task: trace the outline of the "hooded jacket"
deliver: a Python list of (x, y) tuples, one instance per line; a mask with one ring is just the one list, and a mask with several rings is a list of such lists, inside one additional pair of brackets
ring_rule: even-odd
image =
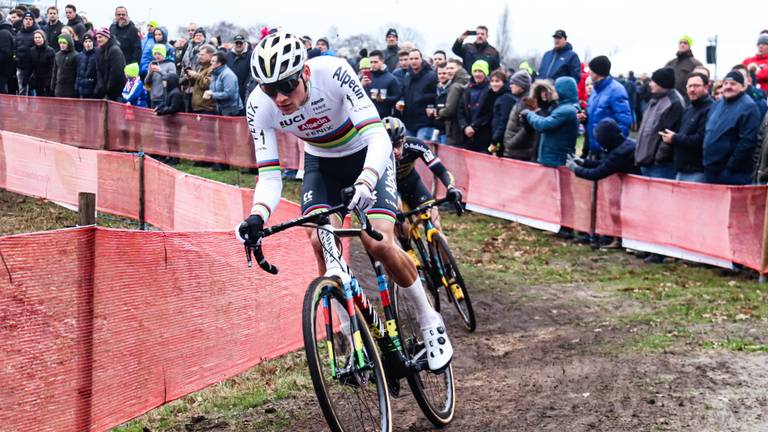
[(166, 59), (169, 60), (175, 64), (175, 49), (168, 43), (168, 33), (166, 27), (159, 27), (163, 35), (163, 37), (160, 42), (155, 41), (154, 36), (154, 32), (148, 35), (150, 38), (146, 40), (141, 57), (140, 66), (140, 75), (143, 76), (147, 75), (149, 65), (154, 59), (152, 51), (154, 47), (157, 43), (161, 43), (165, 45), (166, 49)]
[[(495, 97), (490, 90), (489, 80), (487, 79), (480, 83), (476, 83), (473, 79), (465, 88), (462, 96), (462, 103), (459, 107), (458, 118), (458, 124), (463, 136), (465, 148), (478, 152), (487, 153), (487, 149), (491, 142), (492, 133), (491, 128), (492, 113)], [(463, 130), (471, 126), (475, 132), (472, 137), (467, 137)]]
[(15, 44), (17, 68), (21, 70), (30, 70), (32, 67), (32, 51), (35, 47), (34, 38), (35, 31), (40, 30), (39, 26), (35, 23), (28, 29), (21, 28), (15, 35)]
[(726, 171), (730, 174), (752, 172), (753, 158), (757, 141), (757, 135), (761, 120), (757, 106), (747, 93), (743, 93), (731, 99), (722, 98), (711, 106), (706, 125), (703, 148), (703, 165), (707, 174), (716, 176)]
[(703, 173), (702, 156), (706, 122), (710, 108), (714, 101), (709, 95), (694, 101), (690, 101), (688, 106), (683, 113), (679, 129), (672, 138), (673, 157), (675, 169), (679, 172), (688, 173)]
[(140, 61), (142, 54), (141, 39), (139, 35), (139, 31), (136, 27), (132, 20), (125, 26), (121, 27), (115, 22), (110, 27), (110, 31), (112, 38), (116, 39), (125, 58), (126, 64), (138, 63)]
[(587, 105), (587, 130), (589, 146), (589, 150), (594, 153), (600, 153), (602, 150), (594, 137), (594, 129), (599, 122), (605, 118), (611, 118), (615, 120), (621, 129), (624, 136), (628, 136), (632, 124), (633, 118), (626, 88), (612, 77), (608, 76), (594, 84), (592, 92), (589, 97)]
[(638, 166), (649, 166), (659, 164), (667, 164), (673, 162), (673, 154), (671, 146), (663, 142), (658, 132), (668, 129), (673, 130), (678, 130), (683, 110), (683, 99), (675, 89), (665, 90), (660, 93), (651, 94), (651, 99), (643, 116), (643, 121), (638, 132), (635, 159)]
[(81, 98), (94, 98), (95, 96), (97, 73), (97, 63), (96, 48), (94, 48), (89, 51), (84, 51), (78, 54), (76, 61), (77, 65), (76, 86), (76, 91)]
[(574, 52), (571, 44), (568, 41), (562, 49), (553, 49), (546, 52), (542, 58), (539, 70), (539, 74), (538, 78), (543, 79), (548, 79), (554, 81), (558, 78), (566, 76), (573, 78), (578, 83), (581, 77), (581, 63), (578, 55)]
[(496, 99), (495, 100), (492, 109), (492, 117), (491, 124), (492, 134), (491, 143), (496, 144), (502, 143), (508, 119), (511, 111), (517, 100), (513, 95), (509, 87), (505, 84), (501, 88), (499, 92), (495, 94)]
[(124, 69), (126, 65), (122, 52), (112, 37), (101, 47), (97, 48), (97, 79), (96, 94), (98, 98), (106, 97), (110, 100), (117, 101), (122, 97), (122, 93), (126, 80)]
[(165, 92), (166, 90), (165, 98), (162, 104), (158, 107), (156, 111), (158, 115), (169, 115), (184, 111), (184, 105), (185, 107), (184, 98), (179, 87), (179, 77), (175, 74), (170, 74), (165, 77), (166, 83)]
[(578, 106), (578, 94), (576, 81), (570, 77), (560, 77), (555, 82), (555, 89), (558, 95), (557, 105), (548, 116), (544, 117), (530, 111), (526, 112), (526, 119), (534, 129), (540, 133), (540, 138), (537, 161), (545, 166), (556, 167), (564, 165), (568, 154), (575, 153), (575, 146), (578, 133), (579, 123), (577, 118)]
[(4, 22), (0, 22), (0, 79), (6, 79), (15, 74), (14, 54), (15, 50), (15, 36), (13, 32), (13, 28), (10, 23)]
[(45, 43), (41, 46), (34, 46), (30, 51), (30, 67), (29, 71), (31, 72), (28, 84), (30, 88), (35, 90), (38, 96), (52, 96), (51, 79), (54, 66), (55, 54), (52, 48)]
[(49, 45), (57, 53), (60, 49), (57, 40), (61, 34), (64, 26), (60, 20), (53, 24), (47, 23), (41, 28), (45, 31), (47, 40)]
[(675, 72), (675, 88), (681, 95), (687, 102), (687, 94), (686, 87), (688, 75), (692, 72), (695, 67), (702, 66), (702, 63), (694, 57), (692, 52), (690, 50), (685, 52), (678, 52), (675, 58), (669, 61), (665, 66), (673, 68)]
[(463, 64), (466, 68), (470, 68), (477, 60), (484, 60), (489, 63), (489, 71), (494, 71), (500, 67), (500, 53), (492, 46), (486, 42), (482, 44), (477, 42), (462, 44), (461, 40), (457, 38), (452, 47), (452, 52), (462, 58)]
[(239, 115), (244, 106), (239, 95), (239, 89), (237, 77), (227, 65), (222, 65), (212, 71), (210, 89), (212, 93), (212, 98), (216, 103), (219, 113), (226, 116), (235, 116)]
[(54, 91), (55, 97), (64, 97), (73, 98), (77, 97), (76, 87), (77, 69), (77, 58), (78, 54), (75, 50), (73, 40), (69, 34), (65, 33), (59, 37), (67, 40), (67, 48), (56, 53), (51, 83), (51, 87)]
[(525, 106), (522, 99), (523, 94), (514, 105), (509, 115), (504, 134), (503, 141), (504, 148), (503, 153), (504, 157), (527, 161), (534, 161), (536, 157), (536, 144), (538, 136), (532, 128), (526, 128), (520, 116)]
[(606, 118), (597, 125), (596, 129), (595, 138), (606, 153), (602, 159), (585, 159), (582, 166), (577, 168), (573, 171), (577, 177), (597, 181), (616, 173), (640, 174), (640, 170), (634, 165), (635, 141), (626, 137), (620, 126), (611, 118)]
[(402, 118), (408, 130), (415, 133), (418, 129), (426, 127), (433, 127), (433, 121), (426, 114), (426, 107), (431, 104), (434, 105), (436, 98), (437, 75), (426, 61), (422, 61), (422, 66), (417, 74), (410, 68), (404, 79), (403, 86), (403, 99), (405, 103), (405, 108), (402, 114)]

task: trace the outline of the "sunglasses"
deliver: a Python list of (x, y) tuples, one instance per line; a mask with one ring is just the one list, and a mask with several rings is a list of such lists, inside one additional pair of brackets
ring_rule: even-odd
[(293, 75), (274, 83), (260, 85), (261, 89), (271, 98), (276, 98), (278, 92), (286, 96), (290, 96), (295, 90), (297, 88), (302, 77), (302, 70)]

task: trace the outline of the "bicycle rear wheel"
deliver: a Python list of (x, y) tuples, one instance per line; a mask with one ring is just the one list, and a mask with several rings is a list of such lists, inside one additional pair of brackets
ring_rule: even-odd
[[(334, 278), (320, 277), (311, 283), (305, 295), (302, 320), (305, 350), (310, 374), (320, 407), (331, 430), (335, 432), (366, 431), (390, 432), (392, 427), (390, 402), (385, 375), (378, 350), (360, 311), (355, 307), (363, 349), (364, 365), (360, 367), (353, 343), (353, 336), (342, 330), (339, 324), (347, 321), (340, 318), (341, 314), (349, 315), (342, 305), (346, 304), (340, 282)], [(332, 341), (327, 340), (325, 304), (333, 327)]]
[(476, 319), (469, 294), (467, 288), (453, 254), (448, 245), (443, 235), (439, 233), (433, 236), (434, 258), (440, 261), (443, 271), (445, 279), (442, 283), (446, 289), (449, 299), (455, 306), (461, 318), (464, 325), (469, 332), (473, 332), (476, 328)]
[(440, 372), (434, 372), (428, 369), (425, 349), (421, 334), (420, 327), (416, 319), (415, 309), (400, 292), (401, 288), (393, 284), (393, 306), (399, 333), (406, 358), (417, 362), (422, 365), (423, 369), (419, 371), (415, 371), (406, 377), (413, 395), (421, 409), (427, 418), (435, 427), (440, 428), (450, 423), (454, 417), (455, 409), (455, 386), (452, 365), (450, 364)]

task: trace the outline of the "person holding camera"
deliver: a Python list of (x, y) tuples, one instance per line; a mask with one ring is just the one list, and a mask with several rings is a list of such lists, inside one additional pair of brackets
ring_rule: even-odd
[[(452, 48), (452, 52), (463, 59), (463, 65), (474, 65), (477, 60), (483, 60), (487, 62), (490, 70), (497, 70), (500, 66), (500, 55), (497, 49), (488, 43), (488, 29), (485, 25), (480, 25), (474, 30), (466, 30), (457, 38)], [(475, 41), (471, 43), (463, 43), (468, 36), (475, 36)]]

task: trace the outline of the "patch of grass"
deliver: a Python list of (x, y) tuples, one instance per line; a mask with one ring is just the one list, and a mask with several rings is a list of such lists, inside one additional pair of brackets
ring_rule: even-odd
[(736, 339), (728, 339), (720, 341), (705, 341), (700, 344), (701, 348), (709, 350), (725, 350), (754, 353), (757, 352), (768, 353), (768, 344), (764, 343), (757, 343), (753, 341), (738, 338)]

